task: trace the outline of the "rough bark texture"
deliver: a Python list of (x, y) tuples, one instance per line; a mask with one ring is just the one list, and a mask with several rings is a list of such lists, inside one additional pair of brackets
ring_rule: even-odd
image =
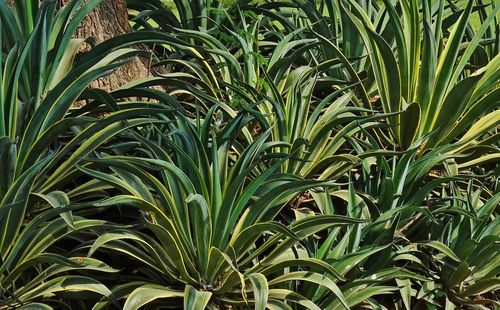
[[(94, 37), (97, 44), (121, 34), (127, 33), (130, 29), (128, 22), (128, 13), (126, 4), (126, 0), (103, 0), (96, 8), (89, 13), (75, 33), (75, 37), (82, 38)], [(117, 88), (135, 79), (149, 76), (149, 71), (147, 65), (137, 57), (131, 61), (118, 69), (110, 75), (102, 78), (94, 82), (90, 87), (104, 89), (109, 91)], [(60, 6), (69, 2), (69, 0), (58, 0)]]

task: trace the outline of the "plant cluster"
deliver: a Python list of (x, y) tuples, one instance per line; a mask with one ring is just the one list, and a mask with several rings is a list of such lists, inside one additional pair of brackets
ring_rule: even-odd
[[(258, 1), (175, 0), (168, 4), (158, 0), (127, 0), (132, 31), (81, 52), (81, 46), (92, 41), (73, 37), (78, 25), (102, 0), (72, 0), (60, 8), (56, 0), (17, 1), (11, 6), (0, 0), (0, 309), (339, 309), (488, 309), (500, 307), (500, 247), (499, 192), (500, 54), (499, 5), (492, 1), (385, 0), (381, 1), (328, 0)], [(112, 72), (134, 57), (148, 57), (152, 75), (108, 92), (88, 87), (92, 82)]]

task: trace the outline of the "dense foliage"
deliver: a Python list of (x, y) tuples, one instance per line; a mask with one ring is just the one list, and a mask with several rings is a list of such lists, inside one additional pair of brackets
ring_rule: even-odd
[[(73, 37), (78, 25), (101, 0), (72, 0), (60, 9), (55, 0), (17, 0), (13, 6), (0, 2), (0, 309), (342, 309), (489, 309), (500, 307), (500, 245), (499, 192), (500, 54), (499, 5), (492, 1), (434, 1), (428, 0), (338, 1), (192, 1), (128, 0), (132, 32), (93, 46), (89, 52), (78, 52), (88, 40)], [(90, 88), (89, 84), (138, 56), (150, 60), (152, 75), (111, 91)]]

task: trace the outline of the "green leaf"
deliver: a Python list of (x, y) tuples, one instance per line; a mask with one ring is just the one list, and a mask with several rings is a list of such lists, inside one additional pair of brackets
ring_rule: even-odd
[(396, 282), (399, 288), (401, 296), (403, 300), (403, 303), (406, 309), (409, 310), (411, 309), (411, 281), (407, 279), (396, 279)]
[(307, 309), (314, 310), (322, 310), (315, 303), (303, 296), (297, 293), (290, 290), (284, 289), (270, 289), (269, 292), (269, 298), (272, 299), (278, 299), (299, 304)]
[(208, 304), (212, 295), (212, 292), (202, 292), (197, 290), (190, 285), (186, 285), (184, 296), (184, 310), (204, 310)]
[(488, 292), (493, 292), (499, 288), (500, 288), (500, 279), (482, 279), (484, 280), (480, 280), (473, 284), (469, 286), (466, 290), (459, 294), (459, 296), (463, 297), (467, 297), (482, 294)]
[(269, 281), (270, 286), (284, 282), (293, 281), (303, 281), (312, 283), (328, 288), (340, 301), (344, 305), (345, 309), (349, 309), (349, 306), (342, 292), (338, 286), (329, 278), (325, 276), (320, 274), (307, 271), (297, 271), (295, 272), (291, 272), (275, 278)]
[(191, 214), (192, 216), (191, 220), (192, 222), (196, 245), (197, 252), (199, 256), (199, 260), (200, 272), (204, 275), (207, 271), (209, 250), (211, 246), (212, 228), (211, 218), (209, 208), (205, 199), (199, 194), (191, 194), (186, 199), (186, 203), (192, 203), (193, 205)]
[[(38, 194), (36, 193), (34, 194), (40, 197), (49, 203), (53, 208), (63, 207), (70, 204), (69, 198), (68, 197), (64, 192), (58, 191), (53, 191), (55, 192), (51, 192), (46, 195)], [(61, 216), (64, 220), (71, 228), (75, 229), (74, 223), (73, 220), (73, 216), (71, 212), (64, 212), (60, 214), (62, 215)]]
[(29, 303), (31, 304), (24, 305), (18, 308), (20, 310), (53, 310), (53, 308), (45, 304), (37, 303)]
[(423, 245), (433, 248), (437, 250), (448, 257), (457, 262), (461, 262), (460, 258), (447, 246), (443, 243), (439, 241), (433, 240), (435, 241), (429, 241), (421, 243)]
[(17, 297), (21, 300), (30, 300), (39, 297), (50, 297), (54, 295), (54, 293), (64, 291), (89, 291), (97, 293), (104, 296), (108, 296), (112, 293), (107, 287), (98, 281), (87, 277), (75, 276), (64, 276), (62, 277), (54, 278), (31, 290)]
[(401, 113), (400, 118), (400, 125), (399, 123), (401, 134), (401, 138), (400, 142), (403, 149), (408, 149), (414, 141), (417, 135), (418, 131), (421, 121), (421, 109), (419, 103), (413, 102)]
[(255, 305), (255, 310), (265, 310), (268, 302), (268, 295), (269, 291), (268, 282), (265, 276), (259, 273), (253, 273), (248, 276), (249, 280), (251, 281), (254, 293)]
[(137, 310), (141, 307), (157, 299), (176, 298), (182, 298), (186, 295), (182, 292), (176, 291), (163, 286), (151, 284), (146, 284), (135, 289), (127, 298), (123, 308), (125, 310)]

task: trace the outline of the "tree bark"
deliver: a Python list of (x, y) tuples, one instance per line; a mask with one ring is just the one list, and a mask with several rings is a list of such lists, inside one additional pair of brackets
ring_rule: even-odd
[[(126, 0), (104, 0), (86, 16), (82, 23), (75, 33), (75, 37), (82, 38), (86, 38), (91, 37), (95, 38), (97, 44), (101, 43), (106, 40), (119, 35), (124, 34), (130, 31), (130, 27), (128, 21), (128, 14)], [(96, 88), (100, 88), (109, 91), (117, 88), (135, 79), (149, 76), (149, 70), (147, 64), (136, 57), (128, 63), (119, 68), (111, 74), (92, 83), (91, 87)], [(58, 0), (59, 5), (66, 5), (70, 0)]]
[[(97, 44), (116, 36), (127, 33), (131, 30), (128, 20), (128, 13), (126, 0), (103, 0), (100, 4), (89, 13), (84, 19), (74, 35), (75, 38), (84, 38), (93, 37)], [(136, 57), (128, 63), (122, 66), (109, 75), (99, 79), (91, 84), (90, 87), (103, 89), (109, 91), (116, 89), (125, 84), (138, 78), (146, 77), (150, 75), (148, 60), (142, 60)], [(60, 7), (67, 4), (70, 0), (58, 0), (58, 6)], [(15, 0), (0, 0), (5, 1), (11, 7)], [(87, 51), (90, 46), (82, 47), (81, 53)], [(20, 2), (25, 0), (16, 0)]]

